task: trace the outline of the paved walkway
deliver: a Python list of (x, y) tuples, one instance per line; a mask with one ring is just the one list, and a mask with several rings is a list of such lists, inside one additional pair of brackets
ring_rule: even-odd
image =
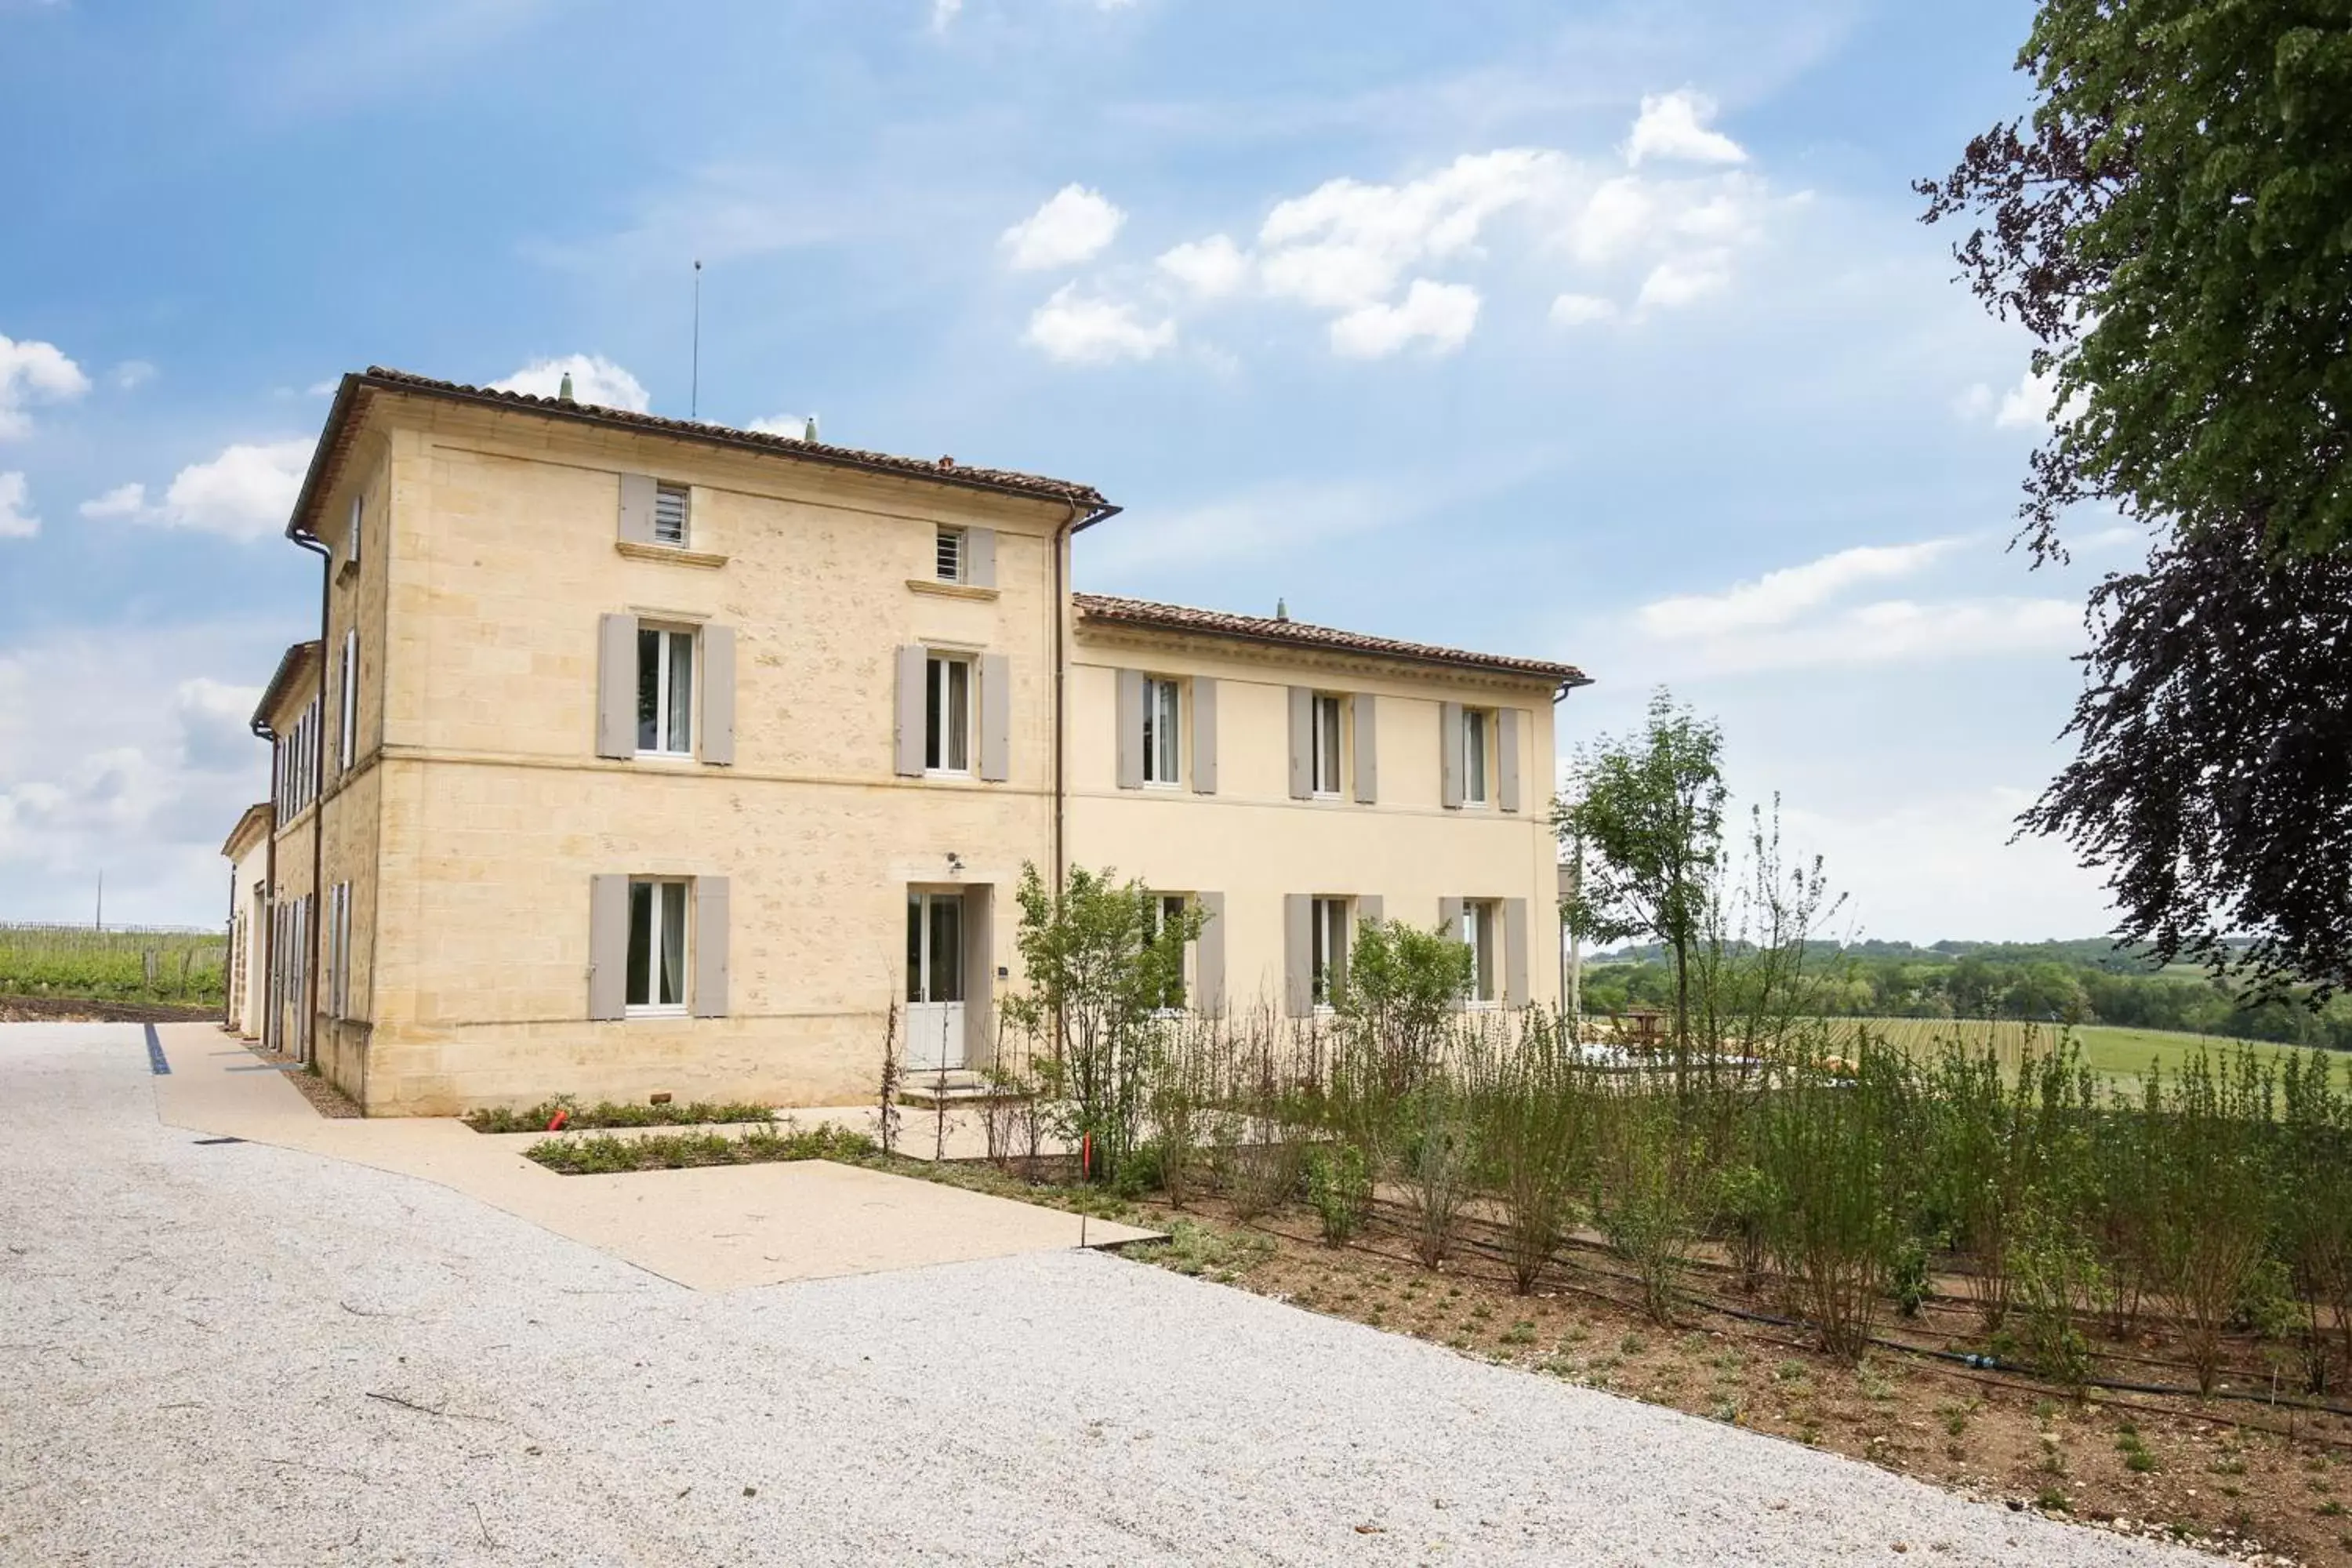
[[(158, 1120), (184, 1088), (152, 1078), (135, 1027), (0, 1026), (0, 1564), (753, 1563), (1874, 1563), (2194, 1564), (2207, 1560), (1963, 1501), (1835, 1457), (1535, 1377), (1095, 1252), (1061, 1248), (939, 1267), (720, 1290), (695, 1290), (437, 1181), (266, 1142), (221, 1143)], [(193, 1062), (175, 1038), (174, 1079)]]
[(486, 1137), (447, 1119), (322, 1119), (283, 1077), (209, 1024), (160, 1027), (156, 1036), (173, 1070), (153, 1079), (157, 1115), (171, 1127), (314, 1153), (434, 1182), (695, 1289), (714, 1290), (1072, 1247), (1124, 1244), (1151, 1234), (1064, 1213), (918, 1180), (817, 1161), (564, 1177), (521, 1156), (536, 1135)]

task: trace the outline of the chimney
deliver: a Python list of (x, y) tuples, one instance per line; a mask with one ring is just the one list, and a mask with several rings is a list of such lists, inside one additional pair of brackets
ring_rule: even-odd
[(1286, 601), (1278, 597), (1275, 614), (1275, 620), (1286, 622), (1289, 618), (1286, 607)]
[(567, 371), (562, 374), (557, 394), (557, 400), (568, 404), (575, 402), (572, 374)]

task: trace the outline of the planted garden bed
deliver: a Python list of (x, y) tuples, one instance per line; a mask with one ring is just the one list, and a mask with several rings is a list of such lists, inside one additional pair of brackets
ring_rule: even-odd
[(609, 1129), (732, 1123), (773, 1123), (776, 1114), (769, 1106), (741, 1102), (697, 1102), (637, 1105), (604, 1101), (589, 1106), (559, 1097), (522, 1110), (505, 1108), (480, 1109), (467, 1113), (464, 1120), (475, 1131), (492, 1134), (551, 1131), (550, 1125), (561, 1112), (567, 1129)]
[(814, 1160), (858, 1161), (876, 1153), (876, 1144), (864, 1134), (826, 1124), (810, 1128), (761, 1128), (736, 1135), (716, 1132), (655, 1134), (626, 1138), (606, 1135), (548, 1138), (524, 1151), (527, 1157), (562, 1174), (592, 1174), (706, 1166)]

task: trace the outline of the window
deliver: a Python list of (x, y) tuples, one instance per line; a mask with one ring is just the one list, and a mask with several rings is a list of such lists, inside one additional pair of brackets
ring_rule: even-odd
[(358, 686), (358, 633), (355, 628), (347, 630), (342, 651), (339, 710), (338, 752), (339, 769), (348, 771), (356, 760), (356, 732)]
[(1318, 693), (1313, 698), (1312, 719), (1313, 770), (1313, 791), (1317, 795), (1337, 796), (1341, 791), (1342, 697)]
[(302, 711), (291, 728), (278, 742), (278, 816), (281, 824), (298, 815), (316, 798), (320, 776), (321, 721), (319, 699), (315, 698)]
[(972, 664), (967, 658), (933, 654), (927, 660), (925, 769), (932, 773), (964, 773), (970, 771)]
[(1498, 928), (1497, 907), (1492, 900), (1467, 900), (1463, 905), (1459, 939), (1470, 949), (1473, 962), (1466, 999), (1475, 1004), (1492, 1004), (1499, 995), (1496, 973), (1496, 933)]
[(1483, 805), (1488, 802), (1491, 744), (1494, 717), (1490, 710), (1472, 709), (1464, 711), (1463, 797), (1465, 805)]
[[(1189, 896), (1179, 893), (1161, 893), (1154, 896), (1152, 925), (1150, 937), (1155, 943), (1173, 926), (1181, 926), (1189, 906)], [(1159, 1010), (1170, 1012), (1181, 1011), (1186, 1005), (1185, 964), (1181, 960), (1176, 969), (1164, 985), (1157, 1002)]]
[(346, 542), (346, 565), (357, 567), (362, 558), (362, 527), (364, 513), (363, 497), (355, 493), (351, 501)]
[(326, 923), (321, 934), (326, 950), (325, 969), (326, 1011), (331, 1017), (349, 1017), (352, 917), (352, 889), (348, 881), (331, 886), (327, 907)]
[(1180, 784), (1181, 720), (1179, 683), (1172, 679), (1148, 678), (1143, 681), (1143, 781), (1149, 784), (1174, 785)]
[(965, 580), (965, 534), (963, 530), (941, 528), (936, 531), (936, 574), (939, 580), (950, 583), (960, 583)]
[(1344, 898), (1315, 898), (1311, 903), (1311, 973), (1313, 1003), (1320, 1009), (1334, 1006), (1348, 973), (1349, 900)]
[(686, 486), (661, 484), (656, 487), (653, 518), (653, 538), (656, 542), (683, 547), (688, 542), (689, 491)]
[(687, 960), (688, 931), (688, 884), (683, 880), (632, 880), (629, 887), (629, 930), (625, 1004), (630, 1013), (683, 1013), (686, 1009)]
[(695, 637), (691, 631), (641, 627), (638, 631), (638, 753), (691, 755)]

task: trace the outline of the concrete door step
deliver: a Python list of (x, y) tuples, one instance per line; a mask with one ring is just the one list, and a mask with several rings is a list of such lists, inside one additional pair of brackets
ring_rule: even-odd
[(954, 1070), (942, 1074), (936, 1072), (910, 1074), (902, 1082), (898, 1094), (902, 1105), (929, 1107), (942, 1104), (956, 1104), (1026, 1097), (1003, 1093), (981, 1075), (969, 1070)]

